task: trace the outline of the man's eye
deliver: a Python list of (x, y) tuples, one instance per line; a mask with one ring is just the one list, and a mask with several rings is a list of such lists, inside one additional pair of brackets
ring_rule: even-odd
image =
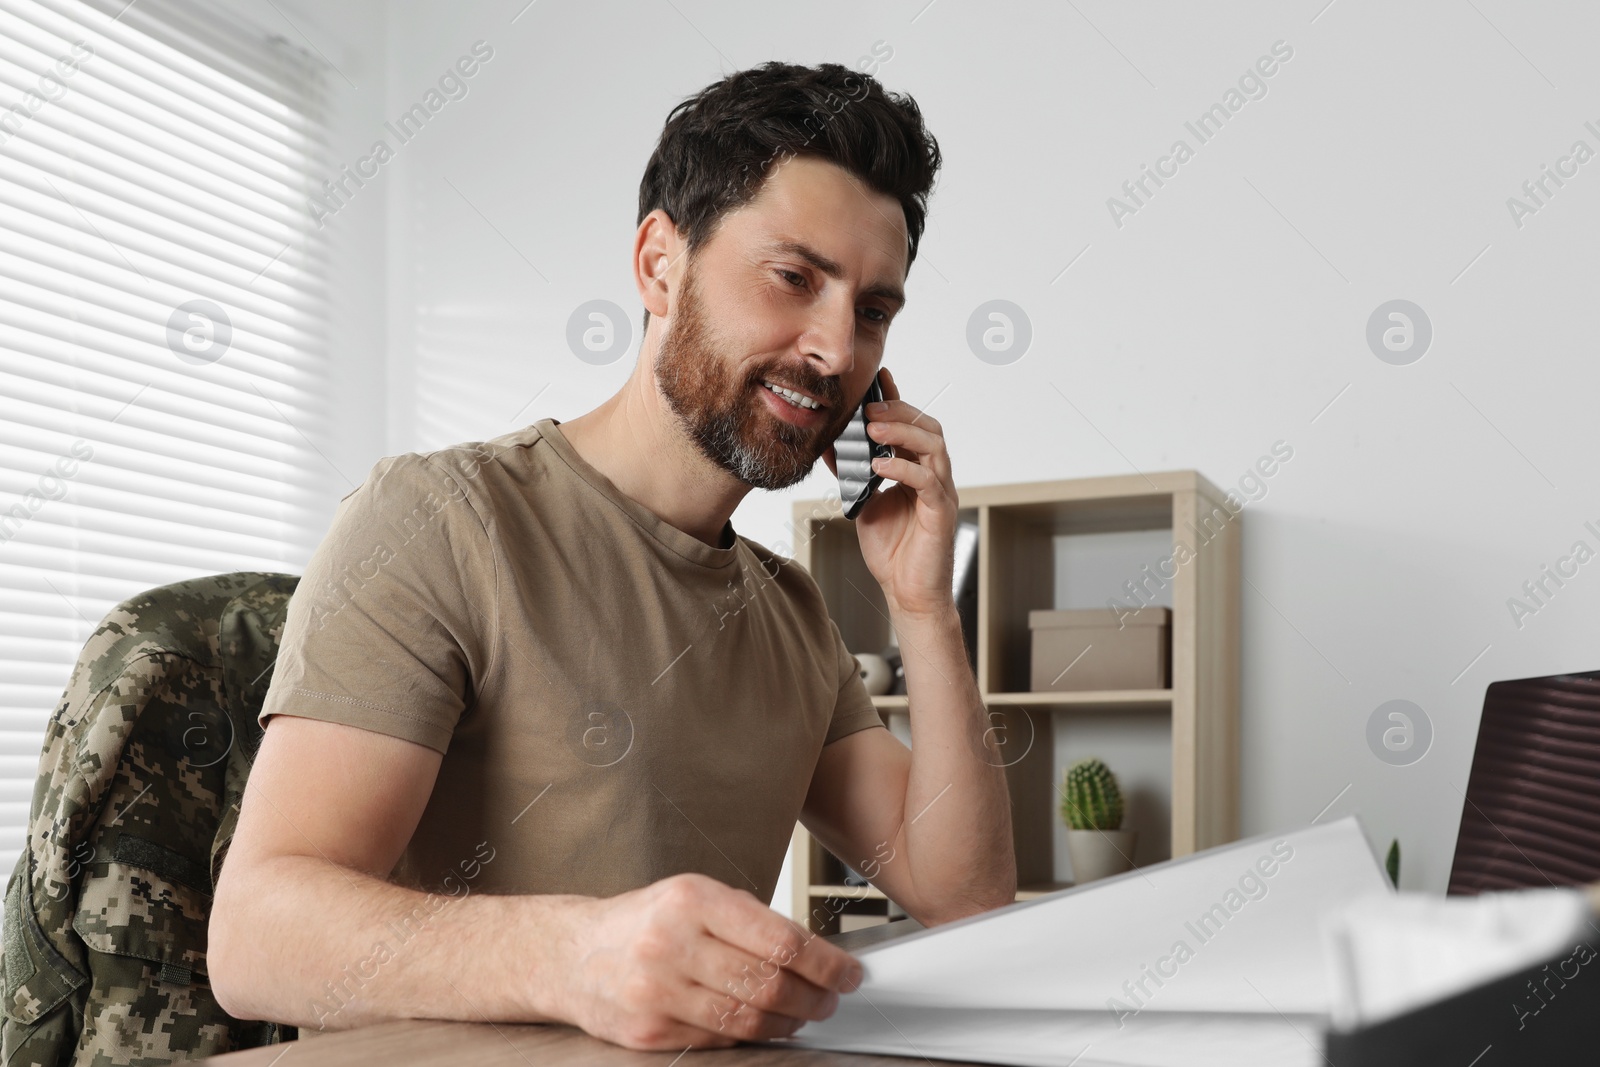
[[(777, 269), (774, 273), (799, 288), (804, 288), (806, 279), (802, 274), (791, 270)], [(870, 314), (868, 321), (876, 325), (887, 325), (891, 316), (880, 308), (869, 307), (862, 309)]]

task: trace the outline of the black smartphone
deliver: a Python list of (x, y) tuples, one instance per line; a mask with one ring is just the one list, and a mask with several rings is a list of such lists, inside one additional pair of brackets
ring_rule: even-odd
[(879, 380), (876, 375), (868, 388), (861, 405), (834, 444), (835, 462), (840, 489), (841, 504), (846, 519), (854, 520), (882, 482), (882, 476), (872, 470), (872, 461), (877, 458), (893, 456), (892, 447), (872, 440), (865, 430), (869, 421), (866, 411), (867, 404), (884, 400)]

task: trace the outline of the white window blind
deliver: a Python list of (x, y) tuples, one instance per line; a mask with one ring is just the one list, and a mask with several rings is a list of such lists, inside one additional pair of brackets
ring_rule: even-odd
[(325, 172), (321, 64), (284, 40), (230, 22), (205, 6), (162, 0), (0, 0), (0, 863), (9, 874), (21, 849), (45, 725), (85, 640), (112, 605), (147, 588), (192, 577), (235, 570), (299, 571), (321, 533), (309, 524), (326, 483), (315, 474), (332, 414), (318, 387), (327, 350), (326, 246), (305, 202)]

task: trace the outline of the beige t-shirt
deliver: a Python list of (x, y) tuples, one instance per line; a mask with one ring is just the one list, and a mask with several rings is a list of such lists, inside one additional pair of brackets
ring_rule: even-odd
[(393, 877), (400, 883), (447, 892), (474, 891), (614, 895), (680, 872), (702, 872), (769, 902), (823, 744), (882, 723), (810, 574), (725, 526), (720, 549), (672, 526), (623, 493), (575, 452), (551, 418), (494, 439), (380, 459), (363, 485), (345, 497), (291, 600), (276, 667), (259, 721), (280, 713), (338, 722), (414, 741), (444, 754), (431, 799)]

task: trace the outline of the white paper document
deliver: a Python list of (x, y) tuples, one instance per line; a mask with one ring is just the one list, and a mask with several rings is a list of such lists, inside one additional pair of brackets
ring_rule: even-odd
[(774, 1043), (801, 1047), (1041, 1067), (1099, 1067), (1318, 1064), (1333, 994), (1321, 923), (1351, 901), (1392, 892), (1354, 816), (1342, 820), (1236, 843), (973, 916), (857, 950), (865, 975), (860, 990), (842, 996), (834, 1017), (805, 1025), (792, 1037)]

